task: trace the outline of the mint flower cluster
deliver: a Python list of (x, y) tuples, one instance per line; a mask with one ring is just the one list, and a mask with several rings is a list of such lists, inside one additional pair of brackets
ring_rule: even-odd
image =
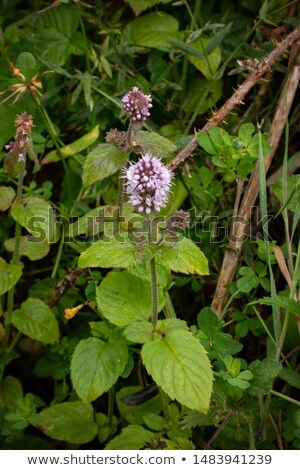
[(169, 192), (171, 184), (172, 172), (161, 162), (160, 158), (153, 156), (149, 153), (147, 153), (141, 157), (137, 163), (133, 164), (127, 169), (124, 178), (126, 179), (125, 186), (126, 193), (130, 196), (129, 201), (130, 204), (137, 207), (138, 212), (144, 212), (148, 215), (153, 211), (158, 212), (161, 208), (166, 206), (168, 199)]
[(150, 115), (149, 109), (152, 108), (152, 99), (150, 95), (146, 95), (140, 91), (138, 87), (133, 87), (132, 90), (127, 93), (122, 99), (122, 108), (123, 112), (129, 112), (133, 121), (145, 121)]

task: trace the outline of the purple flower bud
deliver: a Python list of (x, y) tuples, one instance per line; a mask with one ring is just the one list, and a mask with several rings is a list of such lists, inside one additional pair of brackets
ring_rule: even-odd
[(122, 108), (123, 112), (129, 112), (133, 121), (145, 121), (150, 115), (149, 109), (152, 108), (152, 99), (150, 95), (146, 95), (141, 92), (138, 87), (133, 87), (132, 90), (127, 93), (122, 99)]
[(130, 195), (129, 200), (130, 205), (137, 206), (138, 212), (144, 212), (149, 215), (152, 211), (158, 212), (161, 208), (166, 206), (168, 199), (171, 183), (172, 173), (161, 161), (158, 157), (153, 156), (149, 153), (144, 154), (136, 164), (132, 164), (129, 168), (125, 170), (125, 175), (122, 177), (126, 179), (125, 187), (127, 195)]

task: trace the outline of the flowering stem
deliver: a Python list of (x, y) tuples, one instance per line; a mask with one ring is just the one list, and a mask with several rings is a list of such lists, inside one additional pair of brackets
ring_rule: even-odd
[[(151, 281), (152, 299), (152, 323), (155, 329), (158, 319), (158, 288), (157, 279), (156, 264), (155, 255), (154, 255), (150, 262)], [(151, 220), (147, 216), (148, 228), (148, 239), (150, 244), (151, 244), (153, 239), (152, 234)]]
[[(9, 341), (11, 329), (11, 319), (13, 310), (14, 300), (14, 290), (15, 292), (14, 286), (8, 291), (7, 300), (7, 310), (5, 320), (5, 331), (2, 343), (3, 351), (7, 348)], [(17, 264), (19, 260), (19, 256), (21, 236), (21, 225), (16, 221), (15, 228), (15, 243), (13, 255), (12, 260), (13, 265)], [(19, 204), (22, 196), (23, 182), (25, 171), (25, 165), (24, 162), (20, 171), (18, 179), (16, 202)]]

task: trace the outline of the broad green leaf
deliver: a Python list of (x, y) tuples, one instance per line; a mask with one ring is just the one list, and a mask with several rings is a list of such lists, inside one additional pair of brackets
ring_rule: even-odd
[(42, 301), (36, 298), (29, 298), (21, 304), (21, 309), (13, 311), (12, 324), (22, 333), (31, 338), (42, 342), (51, 344), (57, 342), (59, 338), (59, 330), (57, 321), (49, 306)]
[(8, 291), (17, 283), (20, 278), (22, 274), (22, 267), (20, 264), (16, 265), (6, 263), (4, 259), (0, 257), (0, 295), (1, 295)]
[(197, 139), (200, 146), (208, 153), (212, 155), (214, 155), (217, 153), (217, 149), (215, 148), (211, 139), (210, 136), (202, 132), (201, 132), (197, 134)]
[(17, 406), (18, 401), (23, 397), (23, 390), (22, 385), (16, 377), (8, 376), (4, 378), (1, 391), (0, 392), (0, 409), (3, 407), (10, 411), (15, 411)]
[(143, 345), (141, 354), (143, 362), (148, 372), (156, 383), (169, 395), (171, 399), (178, 401), (189, 408), (197, 410), (203, 413), (207, 413), (209, 406), (212, 388), (213, 376), (210, 363), (203, 347), (195, 337), (190, 332), (181, 330), (167, 331), (165, 335)]
[[(221, 97), (222, 96), (223, 82), (222, 80), (211, 81), (204, 79), (196, 79), (190, 82), (182, 107), (186, 112), (197, 113), (198, 115), (203, 114), (214, 107), (214, 106)], [(196, 137), (205, 135), (207, 134), (199, 133)], [(215, 148), (214, 151), (208, 153), (216, 153)], [(199, 138), (198, 141), (201, 145)], [(210, 140), (208, 136), (206, 137)]]
[(107, 241), (102, 240), (94, 243), (85, 251), (79, 256), (78, 265), (81, 268), (91, 267), (114, 268), (125, 268), (135, 264), (136, 262), (136, 245), (124, 235), (124, 242), (114, 239)]
[(91, 151), (86, 158), (83, 167), (83, 181), (84, 187), (88, 187), (88, 186), (109, 176), (115, 173), (119, 170), (124, 166), (128, 159), (128, 154), (118, 149), (114, 146), (109, 144), (100, 144), (97, 148)]
[(110, 389), (114, 385), (125, 368), (128, 358), (128, 353), (126, 345), (120, 341), (104, 342), (97, 338), (89, 338), (80, 341), (75, 350), (71, 362), (71, 376), (74, 387), (80, 399), (86, 402), (90, 402), (94, 400)]
[(204, 307), (200, 312), (197, 317), (197, 322), (200, 329), (210, 338), (219, 331), (221, 327), (221, 323), (216, 313), (209, 307)]
[(135, 145), (139, 146), (143, 149), (143, 153), (149, 152), (153, 155), (160, 156), (166, 155), (177, 151), (177, 147), (168, 139), (154, 132), (144, 131), (139, 131), (130, 142), (135, 146)]
[(128, 34), (130, 40), (135, 44), (141, 46), (161, 49), (165, 50), (170, 49), (170, 45), (167, 41), (167, 39), (179, 39), (179, 34), (178, 30), (179, 26), (178, 20), (174, 17), (167, 14), (152, 12), (135, 19), (130, 23), (126, 29), (126, 33)]
[[(109, 206), (101, 206), (89, 211), (82, 216), (77, 218), (76, 221), (71, 223), (68, 228), (67, 232), (67, 236), (72, 239), (77, 236), (82, 234), (89, 235), (94, 235), (98, 233), (103, 230), (104, 226), (104, 217), (107, 217), (106, 210), (107, 207), (114, 210), (116, 209)], [(114, 221), (113, 213), (114, 212), (110, 212), (110, 218)]]
[(44, 410), (39, 414), (40, 420), (38, 423), (39, 428), (48, 436), (59, 441), (65, 441), (74, 444), (84, 444), (93, 440), (97, 433), (97, 425), (94, 419), (93, 407), (89, 404), (78, 401), (74, 402), (69, 402), (56, 404)]
[(146, 342), (151, 340), (152, 339), (153, 329), (153, 325), (149, 322), (135, 322), (133, 323), (128, 325), (123, 332), (123, 334), (125, 338), (134, 343), (146, 343)]
[[(125, 271), (120, 272), (110, 272), (101, 283), (96, 290), (97, 303), (99, 309), (107, 320), (118, 326), (126, 326), (137, 321), (147, 321), (152, 313), (152, 305), (151, 286), (150, 282), (139, 278)], [(160, 290), (159, 293), (159, 312), (164, 304), (164, 299)]]
[(248, 146), (252, 139), (252, 136), (255, 130), (255, 128), (253, 124), (251, 123), (245, 123), (247, 124), (243, 124), (239, 129), (238, 133), (238, 137), (240, 138), (246, 148)]
[(15, 64), (15, 67), (19, 69), (24, 76), (25, 74), (25, 76), (27, 80), (31, 80), (37, 73), (36, 61), (34, 56), (29, 52), (21, 52), (18, 57)]
[(115, 437), (106, 445), (105, 450), (136, 450), (140, 449), (144, 447), (145, 443), (151, 441), (155, 435), (154, 433), (146, 429), (141, 426), (132, 424), (122, 429), (121, 433)]
[(15, 197), (16, 194), (14, 189), (12, 187), (8, 186), (0, 186), (0, 211), (5, 211), (10, 208), (12, 202)]
[[(147, 280), (151, 283), (151, 275), (150, 264), (147, 258), (144, 262), (132, 265), (126, 268), (128, 272), (142, 279)], [(168, 284), (170, 276), (170, 270), (161, 264), (159, 260), (157, 260), (156, 263), (157, 282), (160, 287), (166, 287)]]
[(14, 201), (11, 211), (12, 217), (30, 233), (41, 241), (49, 243), (57, 241), (58, 227), (55, 219), (55, 215), (53, 209), (50, 204), (43, 199), (35, 196), (31, 196), (23, 199), (20, 202)]
[(156, 415), (157, 414), (150, 413), (144, 416), (144, 422), (148, 428), (153, 430), (156, 431), (162, 431), (167, 424), (167, 421), (165, 417)]
[(217, 156), (213, 156), (212, 159), (212, 163), (216, 166), (220, 168), (224, 168), (224, 169), (228, 168), (228, 165), (226, 163), (221, 157)]
[(205, 50), (209, 43), (209, 39), (205, 38), (199, 38), (191, 43), (192, 47), (196, 49), (205, 56), (204, 57), (197, 57), (193, 55), (187, 55), (188, 60), (208, 79), (212, 78), (218, 69), (221, 62), (221, 51), (219, 47), (216, 47), (209, 55), (205, 55)]
[[(46, 242), (38, 240), (33, 237), (22, 236), (20, 240), (20, 244), (19, 251), (20, 257), (25, 256), (32, 260), (37, 260), (41, 259), (47, 255), (51, 247)], [(8, 251), (13, 252), (15, 248), (15, 238), (5, 240), (4, 245)]]
[(278, 361), (272, 360), (266, 358), (261, 361), (257, 360), (253, 362), (249, 365), (249, 369), (253, 374), (253, 378), (251, 382), (249, 391), (250, 395), (265, 394), (269, 393), (272, 388), (274, 378), (278, 376), (281, 371), (282, 366)]
[(190, 239), (183, 237), (180, 241), (173, 246), (163, 246), (161, 249), (161, 260), (162, 264), (170, 269), (175, 272), (180, 272), (186, 274), (196, 274), (205, 275), (209, 273), (208, 268), (208, 260), (202, 252)]
[(187, 331), (188, 329), (187, 323), (183, 320), (180, 320), (176, 318), (166, 318), (168, 319), (160, 320), (158, 321), (156, 327), (155, 326), (155, 331), (159, 333), (162, 333), (163, 335), (172, 331), (178, 330), (182, 330)]

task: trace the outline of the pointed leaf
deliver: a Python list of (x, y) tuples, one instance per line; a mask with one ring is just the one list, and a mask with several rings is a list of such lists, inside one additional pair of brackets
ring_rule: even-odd
[(180, 241), (173, 246), (162, 246), (161, 251), (161, 261), (163, 265), (176, 272), (180, 272), (186, 274), (197, 274), (204, 275), (209, 273), (208, 268), (208, 260), (202, 252), (190, 239), (183, 237)]
[(128, 358), (128, 353), (127, 348), (124, 343), (120, 341), (104, 342), (97, 338), (89, 338), (80, 341), (75, 350), (71, 362), (71, 376), (74, 387), (79, 397), (85, 402), (89, 402), (94, 400), (110, 389), (114, 385), (125, 368)]
[(100, 144), (97, 148), (91, 151), (86, 158), (83, 167), (83, 183), (84, 187), (87, 187), (96, 181), (100, 181), (105, 178), (115, 173), (119, 170), (124, 166), (128, 159), (128, 154), (122, 151), (118, 150), (115, 146), (108, 144)]
[(9, 186), (0, 186), (0, 211), (5, 211), (10, 208), (12, 202), (16, 194), (13, 188)]
[(22, 274), (22, 267), (20, 264), (16, 265), (6, 263), (4, 259), (0, 257), (0, 295), (1, 295), (8, 291), (17, 283), (20, 278)]
[(59, 338), (59, 330), (57, 321), (49, 306), (40, 300), (35, 298), (29, 298), (21, 305), (21, 309), (14, 311), (12, 318), (12, 323), (20, 332), (33, 339), (46, 343), (55, 343)]
[(97, 425), (94, 420), (93, 411), (93, 407), (89, 404), (83, 403), (80, 401), (56, 404), (42, 411), (39, 415), (41, 421), (37, 423), (45, 434), (53, 439), (64, 441), (74, 444), (84, 444), (93, 440), (97, 433)]
[(199, 342), (190, 332), (181, 330), (173, 330), (175, 331), (165, 332), (165, 336), (147, 343), (142, 346), (142, 360), (148, 372), (156, 383), (169, 395), (171, 399), (179, 401), (181, 404), (204, 413), (208, 411), (212, 387), (213, 376), (210, 363), (205, 350)]
[(126, 29), (126, 32), (133, 43), (142, 46), (163, 49), (170, 49), (170, 44), (166, 41), (171, 38), (174, 39), (179, 39), (179, 31), (178, 33), (179, 24), (176, 18), (167, 14), (161, 14), (157, 12), (152, 12), (135, 19), (131, 22)]
[(133, 137), (132, 144), (142, 147), (143, 153), (150, 152), (152, 155), (161, 156), (172, 153), (177, 151), (177, 147), (168, 139), (154, 132), (144, 131), (140, 131)]
[(211, 79), (217, 71), (221, 61), (221, 51), (219, 47), (214, 48), (210, 54), (205, 53), (205, 48), (209, 45), (210, 40), (206, 38), (199, 38), (191, 43), (191, 46), (196, 49), (203, 54), (203, 57), (197, 57), (194, 55), (187, 55), (188, 60), (208, 79)]
[(92, 267), (115, 268), (124, 268), (136, 264), (136, 258), (135, 254), (136, 250), (136, 245), (130, 240), (124, 236), (124, 242), (114, 239), (107, 241), (102, 240), (98, 242), (96, 242), (80, 255), (78, 262), (78, 266), (81, 268)]
[(120, 434), (112, 439), (106, 446), (104, 450), (137, 450), (143, 448), (145, 443), (151, 441), (155, 434), (152, 432), (147, 430), (141, 426), (137, 425), (128, 425), (127, 427), (123, 428)]
[(135, 322), (133, 323), (128, 325), (125, 329), (123, 333), (125, 337), (125, 338), (134, 343), (146, 343), (146, 342), (151, 340), (152, 339), (153, 329), (153, 325), (149, 322)]
[[(118, 326), (126, 326), (137, 321), (147, 321), (151, 315), (152, 309), (151, 284), (147, 281), (139, 278), (127, 272), (123, 271), (121, 272), (110, 272), (101, 283), (96, 290), (97, 303), (99, 310), (103, 313), (104, 317), (112, 323)], [(159, 312), (164, 304), (164, 299), (160, 290), (159, 293)]]

